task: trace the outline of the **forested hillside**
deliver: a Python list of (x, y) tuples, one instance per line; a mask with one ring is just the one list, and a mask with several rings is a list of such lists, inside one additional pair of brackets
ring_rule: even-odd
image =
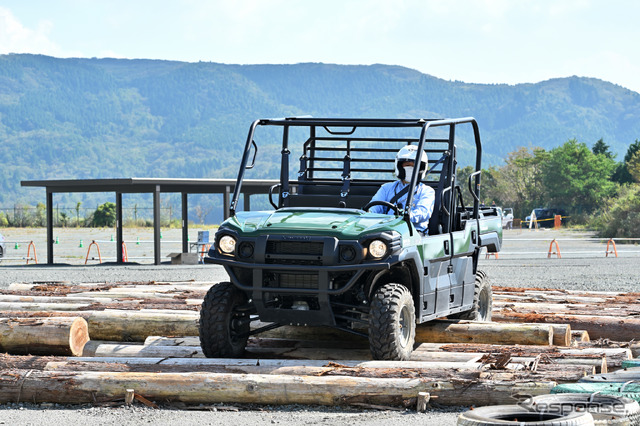
[[(473, 116), (478, 119), (484, 144), (485, 166), (501, 164), (506, 155), (520, 146), (539, 146), (549, 150), (574, 138), (591, 146), (601, 137), (620, 158), (632, 142), (640, 137), (640, 94), (597, 79), (572, 77), (519, 85), (484, 85), (447, 81), (398, 66), (345, 66), (313, 63), (293, 65), (233, 65), (142, 60), (90, 59), (61, 59), (36, 55), (1, 55), (0, 63), (0, 206), (10, 206), (17, 202), (35, 203), (44, 199), (44, 191), (21, 188), (20, 181), (30, 179), (125, 177), (235, 177), (239, 155), (250, 123), (257, 118), (299, 115), (350, 117), (438, 117)], [(275, 177), (274, 166), (260, 168), (260, 177)]]

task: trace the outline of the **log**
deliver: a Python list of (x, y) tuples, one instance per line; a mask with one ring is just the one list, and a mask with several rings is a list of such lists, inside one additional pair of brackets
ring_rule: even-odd
[(556, 315), (561, 314), (568, 315), (601, 316), (605, 311), (607, 316), (624, 317), (636, 315), (640, 314), (640, 307), (636, 306), (630, 306), (613, 302), (602, 302), (598, 304), (583, 305), (579, 304), (568, 304), (532, 303), (517, 303), (504, 301), (493, 304), (493, 311), (506, 313), (513, 312), (521, 314), (539, 314)]
[(0, 318), (0, 352), (6, 352), (12, 354), (59, 355), (67, 355), (80, 356), (85, 345), (89, 340), (88, 325), (84, 319), (77, 317), (69, 318), (37, 318), (32, 319), (14, 318)]
[(526, 346), (522, 345), (510, 346), (470, 344), (421, 344), (417, 350), (434, 351), (438, 350), (456, 352), (489, 353), (501, 353), (505, 352), (510, 354), (514, 357), (521, 356), (530, 356), (545, 355), (553, 358), (558, 357), (605, 358), (606, 364), (608, 370), (620, 368), (624, 360), (631, 359), (631, 350), (628, 348), (571, 348), (535, 346)]
[[(261, 374), (307, 376), (336, 376), (386, 378), (418, 378), (432, 380), (473, 380), (479, 378), (480, 370), (472, 368), (458, 368), (452, 363), (438, 363), (436, 367), (428, 364), (430, 368), (408, 368), (400, 365), (394, 368), (372, 368), (350, 367), (328, 362), (328, 366), (319, 366), (297, 365), (287, 366), (251, 365), (195, 364), (190, 365), (174, 364), (161, 364), (121, 363), (79, 362), (70, 360), (68, 361), (51, 361), (46, 364), (43, 370), (64, 372), (73, 371), (145, 372), (169, 373), (188, 372), (199, 372), (245, 374)], [(583, 365), (581, 374), (585, 369)], [(565, 374), (570, 374), (565, 370)]]
[(123, 363), (117, 362), (81, 362), (73, 360), (65, 361), (50, 361), (44, 366), (44, 371), (91, 371), (175, 373), (180, 372), (200, 372), (246, 374), (262, 374), (308, 376), (338, 376), (384, 378), (419, 378), (432, 381), (441, 380), (473, 380), (484, 379), (489, 380), (512, 381), (533, 380), (531, 381), (552, 380), (563, 383), (576, 381), (587, 375), (595, 374), (594, 366), (574, 365), (548, 365), (540, 366), (534, 371), (510, 368), (495, 370), (490, 369), (486, 366), (477, 365), (473, 368), (462, 363), (423, 363), (419, 368), (403, 366), (387, 367), (351, 367), (326, 361), (326, 366), (293, 365), (287, 366), (263, 365), (244, 365), (215, 363), (189, 364), (162, 364)]
[(154, 358), (82, 357), (78, 358), (64, 357), (52, 357), (16, 356), (0, 355), (0, 360), (11, 369), (31, 369), (63, 372), (80, 371), (139, 372), (175, 373), (180, 372), (194, 372), (293, 375), (301, 376), (310, 375), (334, 375), (360, 377), (409, 378), (420, 378), (424, 380), (479, 380), (477, 379), (519, 381), (527, 379), (532, 381), (551, 380), (562, 382), (576, 381), (588, 374), (594, 374), (594, 366), (576, 365), (536, 364), (534, 369), (525, 369), (522, 364), (511, 364), (502, 369), (492, 369), (489, 364), (481, 364), (477, 362), (446, 362), (346, 361), (337, 363), (326, 360), (305, 361), (295, 360), (284, 360), (177, 358)]
[(144, 344), (146, 346), (153, 346), (151, 345), (160, 346), (200, 346), (200, 340), (198, 336), (171, 337), (159, 336), (149, 336), (145, 339)]
[(572, 343), (575, 342), (577, 343), (590, 342), (590, 337), (587, 331), (585, 330), (572, 330), (571, 333), (571, 337)]
[(304, 366), (315, 367), (338, 366), (365, 369), (389, 369), (398, 368), (431, 370), (429, 369), (452, 368), (467, 369), (467, 367), (478, 369), (480, 364), (474, 359), (466, 362), (444, 361), (376, 361), (344, 360), (337, 363), (330, 360), (303, 360), (281, 359), (264, 359), (248, 358), (244, 359), (234, 358), (171, 358), (115, 357), (80, 357), (73, 358), (73, 362), (102, 363), (144, 364), (153, 365), (182, 366), (190, 368), (200, 366), (207, 368), (214, 366), (227, 366), (231, 367), (260, 366), (274, 368)]
[(462, 321), (436, 320), (420, 325), (416, 331), (416, 343), (442, 342), (457, 343), (481, 343), (504, 344), (543, 345), (551, 345), (553, 341), (553, 327), (549, 325), (531, 324), (503, 324)]
[(560, 346), (571, 346), (572, 341), (571, 334), (571, 326), (568, 324), (550, 324), (553, 329), (553, 345)]
[(11, 291), (25, 291), (45, 293), (52, 293), (63, 294), (76, 291), (108, 291), (115, 288), (120, 289), (124, 288), (131, 289), (133, 288), (142, 291), (156, 291), (190, 289), (200, 290), (203, 289), (208, 290), (215, 282), (204, 282), (188, 281), (182, 282), (174, 281), (172, 282), (132, 282), (100, 283), (70, 283), (66, 282), (44, 283), (11, 283), (7, 288)]
[[(371, 355), (369, 349), (350, 349), (315, 347), (302, 348), (280, 347), (257, 347), (247, 346), (246, 355), (256, 358), (283, 358), (303, 360), (358, 360), (371, 360)], [(157, 357), (161, 358), (172, 357), (189, 358), (194, 357), (203, 358), (204, 356), (199, 346), (185, 346), (133, 345), (110, 343), (99, 344), (94, 350), (92, 356), (101, 357)], [(481, 355), (475, 353), (469, 354), (465, 353), (455, 354), (443, 352), (433, 352), (415, 351), (411, 357), (411, 361), (450, 362), (462, 362), (477, 361)]]
[(149, 335), (178, 336), (197, 336), (199, 315), (197, 312), (183, 311), (176, 311), (169, 313), (163, 313), (128, 311), (93, 311), (87, 319), (91, 337), (98, 340), (123, 341), (144, 341)]
[(234, 403), (329, 405), (344, 405), (363, 403), (396, 406), (415, 406), (419, 392), (428, 392), (438, 396), (438, 403), (444, 405), (489, 405), (513, 401), (511, 395), (518, 393), (536, 395), (547, 393), (557, 384), (553, 381), (535, 382), (503, 382), (468, 380), (434, 381), (412, 378), (371, 378), (332, 376), (305, 376), (202, 373), (55, 372), (25, 370), (0, 371), (0, 403), (27, 401), (35, 403), (52, 403), (69, 404), (98, 403), (123, 398), (127, 389), (133, 389), (136, 394), (151, 400), (176, 401), (191, 404)]
[(66, 311), (77, 311), (86, 310), (91, 307), (91, 303), (40, 303), (18, 302), (0, 302), (0, 311), (6, 311), (10, 312), (15, 311), (41, 311), (45, 312)]
[(75, 310), (133, 309), (137, 309), (153, 307), (159, 307), (163, 309), (173, 309), (196, 310), (198, 305), (202, 304), (202, 299), (190, 299), (175, 297), (168, 298), (164, 297), (155, 298), (151, 297), (134, 298), (129, 296), (125, 297), (98, 297), (94, 293), (86, 296), (79, 295), (55, 296), (0, 295), (0, 310), (42, 310), (51, 311), (62, 310), (66, 311)]
[[(462, 321), (437, 320), (419, 325), (416, 330), (416, 343), (435, 342), (468, 343), (536, 344), (543, 345), (551, 345), (553, 333), (550, 328), (555, 328), (555, 325), (551, 326), (536, 324), (523, 325), (516, 323), (507, 325), (503, 324)], [(306, 327), (284, 326), (257, 335), (262, 337), (333, 341), (337, 340), (348, 341), (361, 341), (363, 345), (369, 345), (366, 338), (355, 336), (346, 332), (328, 327)], [(565, 342), (566, 325), (564, 329), (558, 329), (561, 334), (559, 341)], [(267, 324), (258, 322), (252, 325), (252, 329), (256, 329)]]
[(95, 357), (102, 357), (177, 357), (184, 358), (197, 357), (204, 358), (201, 347), (191, 346), (153, 346), (137, 345), (115, 344), (100, 344), (95, 350)]
[[(586, 330), (591, 339), (597, 339), (604, 338), (619, 341), (631, 341), (640, 337), (640, 319), (608, 316), (572, 315), (556, 314), (553, 317), (553, 322), (569, 324), (572, 329)], [(494, 312), (492, 317), (493, 321), (506, 322), (544, 323), (549, 321), (549, 315), (527, 314), (521, 314), (513, 312)]]
[[(188, 304), (181, 300), (168, 299), (169, 302), (152, 303), (147, 300), (139, 300), (117, 301), (110, 303), (103, 303), (97, 299), (93, 302), (89, 303), (62, 303), (18, 302), (0, 302), (0, 311), (19, 312), (32, 312), (36, 311), (45, 312), (89, 311), (120, 310), (140, 310), (152, 308), (153, 311), (158, 311), (165, 310), (172, 313), (181, 310), (184, 312), (197, 312), (198, 305)], [(152, 302), (159, 302), (156, 298)]]
[(492, 287), (494, 294), (514, 294), (543, 295), (552, 295), (567, 296), (567, 295), (583, 297), (614, 297), (623, 296), (627, 297), (629, 296), (640, 297), (640, 293), (627, 293), (616, 291), (589, 291), (560, 289), (542, 288), (510, 287), (498, 286), (494, 286)]
[(150, 335), (181, 336), (198, 336), (198, 327), (199, 313), (192, 311), (183, 311), (179, 310), (163, 312), (149, 311), (107, 310), (103, 311), (54, 312), (35, 311), (31, 312), (0, 312), (0, 317), (5, 316), (20, 318), (49, 317), (83, 317), (89, 325), (89, 333), (92, 339), (99, 340), (113, 341), (142, 342)]
[(552, 380), (561, 383), (573, 383), (589, 375), (594, 374), (594, 366), (588, 366), (564, 365), (560, 366), (546, 365), (539, 368), (535, 371), (515, 371), (495, 370), (483, 371), (479, 373), (479, 380), (491, 380), (505, 382), (511, 381), (511, 382), (528, 380), (535, 381)]

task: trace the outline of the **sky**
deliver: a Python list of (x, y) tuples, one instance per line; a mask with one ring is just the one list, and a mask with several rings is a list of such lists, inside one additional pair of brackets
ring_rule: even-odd
[(97, 57), (161, 59), (194, 62), (200, 61), (233, 64), (287, 64), (314, 62), (353, 65), (387, 64), (408, 67), (443, 79), (477, 83), (534, 83), (552, 78), (573, 76), (594, 77), (640, 92), (640, 1), (630, 0), (224, 0), (0, 0), (0, 53), (34, 53), (60, 57)]

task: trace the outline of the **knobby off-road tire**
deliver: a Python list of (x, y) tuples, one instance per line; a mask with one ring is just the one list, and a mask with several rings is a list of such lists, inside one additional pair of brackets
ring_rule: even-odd
[(449, 318), (455, 319), (490, 322), (492, 317), (492, 290), (490, 282), (485, 272), (478, 270), (476, 274), (473, 304), (472, 310), (465, 312), (449, 316)]
[(560, 414), (540, 413), (526, 409), (517, 405), (496, 405), (476, 408), (459, 415), (456, 425), (463, 426), (499, 426), (516, 425), (520, 426), (524, 425), (531, 426), (587, 426), (594, 425), (594, 420), (590, 413), (586, 412), (572, 412), (565, 415)]
[(243, 354), (247, 343), (250, 327), (249, 314), (245, 312), (239, 312), (237, 308), (247, 303), (246, 295), (229, 282), (221, 282), (212, 286), (207, 293), (202, 304), (199, 323), (199, 332), (201, 347), (206, 357), (213, 358), (238, 357)]
[(374, 359), (383, 360), (408, 360), (413, 350), (415, 339), (416, 326), (415, 309), (412, 295), (405, 285), (390, 283), (382, 286), (374, 293), (370, 306), (369, 327), (369, 340), (371, 353)]
[(563, 394), (549, 394), (536, 396), (526, 401), (527, 408), (540, 412), (558, 412), (566, 414), (572, 411), (587, 411), (591, 413), (594, 418), (594, 424), (598, 426), (615, 426), (640, 425), (640, 405), (634, 400), (629, 398), (595, 393), (590, 394), (584, 393), (565, 393)]

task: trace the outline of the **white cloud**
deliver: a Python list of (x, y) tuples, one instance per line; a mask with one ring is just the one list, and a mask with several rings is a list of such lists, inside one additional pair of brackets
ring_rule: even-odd
[(0, 7), (0, 54), (15, 53), (23, 53), (42, 54), (61, 57), (80, 56), (80, 53), (66, 52), (51, 40), (49, 36), (54, 24), (50, 21), (42, 19), (34, 29), (26, 27), (15, 17), (9, 9)]

